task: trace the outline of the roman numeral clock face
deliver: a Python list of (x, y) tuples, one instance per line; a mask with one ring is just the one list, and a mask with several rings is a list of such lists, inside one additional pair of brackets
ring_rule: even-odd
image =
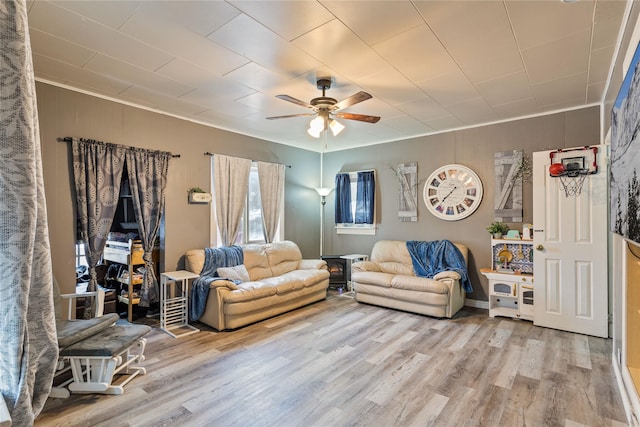
[(470, 216), (480, 205), (483, 193), (482, 183), (477, 174), (465, 166), (457, 164), (449, 164), (436, 169), (430, 176), (425, 184), (423, 192), (423, 199), (429, 211), (438, 218), (450, 221), (456, 221)]

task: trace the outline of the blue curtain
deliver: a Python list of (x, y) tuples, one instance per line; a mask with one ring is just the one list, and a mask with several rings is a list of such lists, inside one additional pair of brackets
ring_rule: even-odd
[(374, 171), (369, 171), (367, 172), (358, 172), (357, 177), (356, 209), (355, 218), (355, 224), (373, 224), (374, 220), (375, 182)]
[(337, 174), (335, 178), (335, 224), (346, 223), (352, 223), (353, 221), (351, 210), (351, 191), (349, 174), (345, 173), (341, 174)]

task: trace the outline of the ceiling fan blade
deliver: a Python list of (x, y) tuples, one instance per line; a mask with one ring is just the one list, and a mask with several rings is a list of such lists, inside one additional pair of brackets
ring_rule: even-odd
[(314, 116), (317, 114), (313, 113), (303, 113), (301, 114), (285, 115), (281, 116), (277, 116), (267, 117), (266, 119), (270, 120), (279, 119), (296, 117), (307, 116)]
[(280, 94), (282, 95), (277, 95), (276, 98), (278, 98), (282, 100), (287, 101), (306, 108), (313, 109), (313, 106), (309, 104), (308, 103), (288, 95)]
[(361, 91), (343, 100), (336, 104), (335, 109), (343, 109), (372, 98), (371, 94)]
[(334, 113), (335, 117), (344, 119), (361, 121), (371, 123), (376, 123), (380, 120), (380, 116), (375, 116), (356, 114), (343, 112)]

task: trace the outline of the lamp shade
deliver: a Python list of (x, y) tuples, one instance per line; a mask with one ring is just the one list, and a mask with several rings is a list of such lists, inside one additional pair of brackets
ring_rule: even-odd
[(333, 119), (329, 122), (329, 127), (333, 135), (334, 136), (336, 136), (346, 127), (337, 121), (338, 120)]
[(315, 188), (316, 191), (320, 196), (325, 197), (329, 195), (333, 189), (334, 188), (326, 188), (322, 187), (320, 188)]

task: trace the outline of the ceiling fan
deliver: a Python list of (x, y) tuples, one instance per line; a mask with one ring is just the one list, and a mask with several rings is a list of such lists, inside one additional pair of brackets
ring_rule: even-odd
[(375, 123), (380, 120), (380, 116), (372, 116), (338, 111), (343, 109), (372, 98), (371, 94), (361, 91), (339, 102), (333, 98), (325, 96), (325, 91), (331, 88), (331, 79), (327, 78), (322, 78), (317, 80), (317, 88), (322, 90), (322, 96), (314, 98), (308, 103), (287, 95), (277, 95), (276, 97), (303, 107), (313, 110), (313, 113), (308, 113), (268, 117), (266, 118), (270, 120), (304, 116), (318, 116), (310, 122), (310, 127), (307, 132), (315, 138), (319, 138), (320, 134), (327, 128), (331, 130), (334, 136), (338, 135), (345, 127), (333, 117), (351, 120), (355, 120), (370, 123)]

